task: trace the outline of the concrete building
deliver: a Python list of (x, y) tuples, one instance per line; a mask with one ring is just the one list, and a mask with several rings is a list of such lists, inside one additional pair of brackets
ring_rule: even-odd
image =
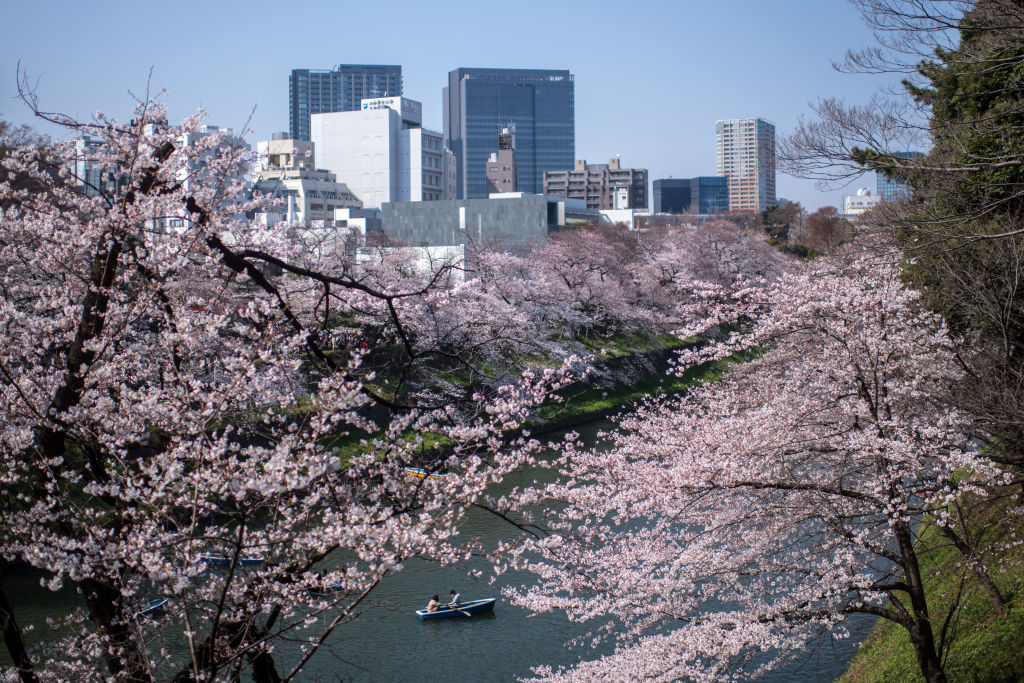
[[(183, 134), (177, 142), (184, 147), (190, 147), (210, 136), (217, 136), (216, 148), (204, 142), (203, 151), (195, 158), (189, 160), (186, 166), (178, 170), (177, 177), (187, 192), (191, 184), (195, 183), (203, 187), (214, 181), (224, 185), (233, 184), (247, 187), (249, 183), (249, 163), (244, 158), (240, 158), (230, 172), (231, 177), (211, 177), (207, 164), (207, 160), (234, 152), (246, 153), (252, 148), (242, 137), (235, 134), (233, 128), (225, 128), (215, 125), (201, 125), (197, 130)], [(187, 213), (183, 208), (180, 217), (164, 217), (153, 220), (154, 229), (184, 229), (191, 223)], [(247, 199), (247, 189), (235, 195), (224, 197), (223, 207), (227, 208)], [(158, 125), (148, 123), (144, 130), (145, 135), (153, 134)]]
[(515, 127), (518, 190), (530, 193), (541, 193), (543, 186), (543, 175), (545, 171), (571, 168), (575, 157), (574, 108), (574, 81), (569, 70), (460, 68), (449, 72), (448, 84), (443, 90), (444, 135), (447, 146), (455, 153), (457, 168), (457, 198), (487, 197), (486, 165), (494, 146), (494, 139), (504, 127)]
[(514, 127), (510, 128), (503, 128), (497, 139), (497, 151), (491, 153), (488, 159), (486, 171), (487, 185), (487, 194), (513, 192), (518, 191)]
[(339, 227), (346, 227), (353, 228), (364, 236), (369, 232), (382, 232), (381, 213), (379, 209), (340, 208), (335, 210), (334, 217), (334, 226)]
[(593, 209), (623, 209), (648, 208), (647, 187), (648, 174), (646, 169), (621, 168), (620, 161), (617, 157), (612, 159), (606, 164), (587, 164), (585, 160), (577, 160), (573, 170), (565, 171), (548, 171), (544, 173), (544, 194), (548, 196), (578, 199), (585, 201), (587, 207)]
[(586, 208), (579, 200), (553, 198), (523, 193), (492, 194), (491, 198), (429, 202), (405, 202), (385, 203), (382, 208), (383, 231), (390, 237), (406, 241), (413, 246), (434, 246), (468, 244), (480, 244), (529, 245), (543, 242), (551, 231), (577, 224), (601, 222), (602, 218), (598, 211)]
[(311, 114), (358, 110), (362, 99), (397, 96), (402, 96), (402, 73), (400, 65), (377, 65), (341, 64), (331, 70), (293, 69), (289, 78), (289, 118), (291, 139), (310, 140), (310, 118)]
[(856, 195), (845, 196), (842, 214), (843, 218), (854, 218), (859, 216), (871, 208), (878, 205), (880, 201), (880, 197), (871, 194), (868, 188), (864, 187), (857, 190)]
[(285, 138), (283, 133), (274, 134), (274, 139), (257, 143), (258, 158), (254, 190), (262, 194), (283, 200), (284, 204), (277, 213), (285, 220), (309, 224), (315, 221), (334, 222), (336, 209), (362, 209), (362, 203), (344, 183), (338, 182), (334, 174), (329, 171), (316, 168), (315, 146), (313, 142)]
[(728, 179), (722, 176), (703, 176), (690, 179), (661, 179), (653, 181), (654, 214), (678, 214), (688, 212), (697, 214), (708, 215), (729, 210), (729, 194)]
[(441, 134), (421, 128), (422, 107), (419, 102), (399, 97), (364, 99), (358, 111), (318, 114), (311, 115), (311, 137), (316, 146), (320, 166), (335, 174), (340, 182), (345, 183), (367, 208), (380, 208), (385, 202), (438, 200), (446, 198), (450, 157), (445, 150)]
[[(908, 201), (912, 196), (912, 192), (909, 186), (894, 179), (880, 172), (876, 172), (876, 185), (879, 201), (886, 202)], [(893, 156), (901, 157), (910, 160), (918, 159), (924, 155), (922, 152), (911, 151), (903, 153), (897, 153)]]
[(600, 209), (601, 219), (601, 223), (612, 225), (622, 225), (631, 230), (638, 229), (641, 222), (649, 218), (651, 213), (646, 209)]
[(775, 124), (760, 118), (741, 119), (721, 120), (716, 122), (716, 147), (717, 175), (728, 177), (729, 210), (743, 210), (762, 211), (776, 204)]

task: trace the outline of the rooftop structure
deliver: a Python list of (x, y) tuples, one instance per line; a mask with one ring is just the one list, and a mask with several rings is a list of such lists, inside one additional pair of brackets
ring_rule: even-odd
[(497, 151), (491, 153), (488, 158), (486, 171), (487, 185), (487, 194), (510, 192), (518, 191), (515, 139), (514, 127), (508, 127), (502, 129), (497, 138)]
[(878, 205), (881, 200), (877, 195), (873, 195), (868, 188), (864, 187), (858, 190), (855, 195), (845, 196), (842, 215), (846, 218), (853, 218), (859, 216), (871, 208)]

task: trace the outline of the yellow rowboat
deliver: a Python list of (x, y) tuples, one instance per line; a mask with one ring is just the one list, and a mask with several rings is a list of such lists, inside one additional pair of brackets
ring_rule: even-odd
[(410, 475), (420, 478), (440, 479), (451, 475), (451, 473), (433, 472), (429, 472), (421, 468), (409, 467), (404, 467), (405, 472)]

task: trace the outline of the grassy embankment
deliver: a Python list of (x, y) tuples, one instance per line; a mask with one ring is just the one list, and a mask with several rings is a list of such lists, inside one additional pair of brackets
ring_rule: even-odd
[[(944, 658), (944, 669), (949, 682), (1000, 683), (1024, 680), (1024, 554), (1021, 546), (1012, 542), (1024, 539), (1024, 522), (992, 539), (996, 543), (1010, 544), (1009, 548), (993, 555), (992, 561), (985, 563), (1006, 599), (1006, 612), (1001, 616), (996, 613), (988, 596), (971, 572), (964, 573), (961, 556), (954, 548), (939, 543), (938, 532), (932, 527), (927, 530), (919, 543), (937, 547), (923, 556), (922, 568), (930, 611), (943, 620), (960, 589), (961, 577), (965, 577), (960, 610), (949, 627), (955, 629), (953, 642)], [(905, 629), (887, 620), (879, 620), (839, 683), (903, 683), (923, 680)], [(1001, 516), (1006, 508), (1001, 507), (988, 514)], [(1018, 495), (1016, 505), (1022, 504)]]
[[(619, 381), (609, 386), (601, 386), (589, 383), (576, 383), (558, 392), (562, 401), (550, 401), (539, 408), (532, 421), (533, 426), (578, 422), (591, 418), (596, 419), (613, 414), (648, 397), (663, 393), (671, 394), (678, 393), (698, 384), (715, 380), (720, 376), (722, 369), (718, 364), (691, 368), (681, 375), (667, 374), (663, 366), (630, 382)], [(679, 349), (692, 344), (697, 340), (686, 340), (675, 337), (664, 337), (655, 343), (645, 342), (638, 338), (620, 338), (595, 344), (588, 349), (594, 354), (595, 363), (663, 349)]]
[[(576, 424), (610, 415), (649, 396), (661, 393), (677, 393), (701, 383), (717, 379), (721, 374), (723, 363), (689, 369), (683, 376), (667, 375), (661, 366), (631, 382), (616, 382), (610, 386), (598, 386), (588, 383), (574, 383), (559, 392), (561, 401), (552, 400), (540, 407), (527, 426), (536, 432), (548, 425)], [(598, 340), (582, 340), (584, 345), (598, 363), (656, 351), (681, 348), (694, 342), (669, 335), (658, 339), (649, 339), (640, 335)], [(365, 451), (365, 434), (351, 429), (345, 436), (334, 439), (330, 445), (343, 459)], [(424, 450), (446, 445), (444, 440), (433, 434), (421, 434)]]

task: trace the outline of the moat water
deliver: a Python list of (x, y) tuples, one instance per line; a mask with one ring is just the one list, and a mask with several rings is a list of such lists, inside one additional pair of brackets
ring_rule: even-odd
[[(489, 584), (487, 571), (481, 579), (467, 578), (468, 569), (486, 569), (483, 563), (462, 567), (442, 567), (422, 561), (410, 561), (402, 571), (386, 577), (360, 609), (358, 618), (335, 629), (324, 648), (310, 661), (298, 680), (306, 681), (483, 682), (511, 681), (531, 675), (531, 666), (548, 665), (556, 668), (611, 653), (612, 645), (567, 647), (568, 642), (590, 630), (587, 624), (572, 623), (561, 613), (534, 615), (501, 599), (501, 587), (529, 582), (530, 576), (507, 572)], [(807, 683), (836, 680), (874, 624), (872, 617), (850, 622), (851, 637), (843, 640), (823, 639), (787, 668), (773, 672), (762, 681)], [(27, 569), (10, 569), (3, 580), (20, 623), (33, 625), (28, 637), (30, 643), (44, 636), (47, 617), (65, 613), (79, 601), (70, 587), (54, 594), (40, 587), (38, 574)], [(422, 621), (414, 615), (435, 593), (445, 597), (451, 588), (460, 592), (464, 600), (486, 597), (499, 598), (494, 611), (466, 618)], [(482, 510), (470, 511), (462, 533), (494, 542), (515, 536), (516, 532), (508, 523)], [(577, 429), (586, 443), (596, 443), (598, 431), (612, 427), (609, 422), (597, 422)], [(509, 484), (524, 483), (538, 476), (552, 476), (549, 471), (518, 473)], [(284, 670), (290, 657), (288, 645), (280, 646), (275, 655)], [(7, 653), (0, 646), (0, 665), (8, 665)]]

